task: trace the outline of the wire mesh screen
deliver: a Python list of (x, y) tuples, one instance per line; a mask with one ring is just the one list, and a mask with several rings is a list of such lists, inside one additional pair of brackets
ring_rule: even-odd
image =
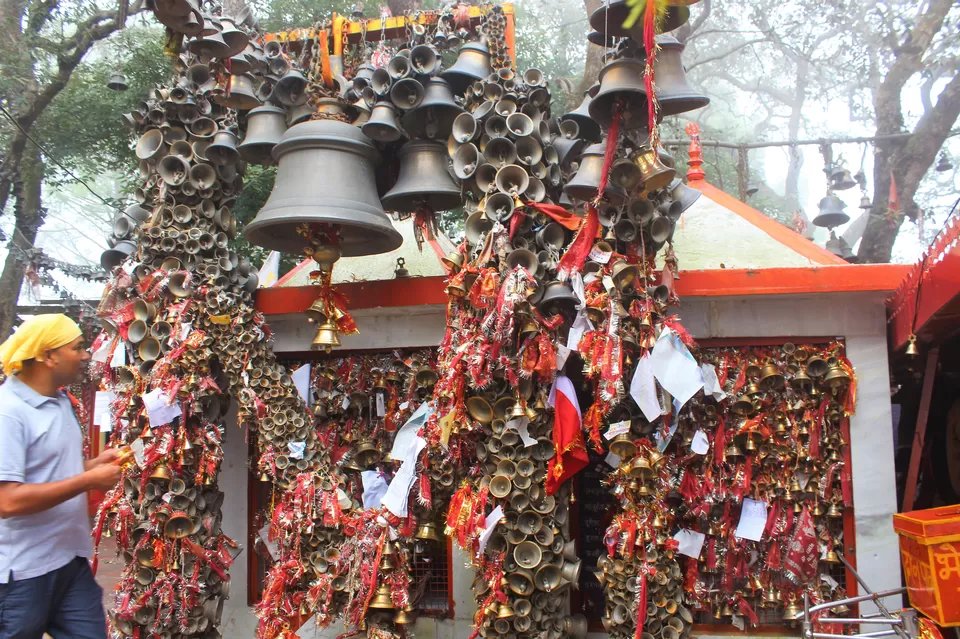
[(449, 554), (450, 550), (449, 542), (444, 540), (436, 543), (418, 543), (413, 563), (413, 599), (416, 603), (416, 608), (421, 615), (445, 617), (452, 613), (450, 608), (451, 590), (451, 580)]

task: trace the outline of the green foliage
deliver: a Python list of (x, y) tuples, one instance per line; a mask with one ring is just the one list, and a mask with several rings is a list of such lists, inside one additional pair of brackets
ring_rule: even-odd
[[(236, 216), (238, 224), (238, 235), (232, 242), (231, 247), (242, 257), (246, 257), (257, 269), (261, 266), (270, 252), (269, 250), (252, 244), (242, 235), (242, 228), (253, 220), (266, 202), (273, 188), (276, 176), (277, 167), (248, 166), (244, 181), (244, 188), (234, 205), (231, 212)], [(278, 272), (281, 276), (299, 263), (301, 256), (283, 253), (281, 258)]]
[[(170, 59), (163, 55), (163, 31), (155, 27), (131, 27), (123, 31), (101, 47), (77, 68), (67, 86), (44, 112), (33, 130), (33, 135), (58, 159), (80, 176), (93, 177), (107, 173), (131, 173), (136, 169), (137, 161), (132, 149), (130, 133), (121, 122), (121, 114), (132, 111), (140, 100), (144, 99), (148, 90), (169, 80), (172, 74)], [(106, 87), (109, 76), (119, 70), (124, 74), (129, 88), (123, 92), (112, 91)], [(64, 179), (64, 175), (55, 175), (51, 165), (53, 180)]]

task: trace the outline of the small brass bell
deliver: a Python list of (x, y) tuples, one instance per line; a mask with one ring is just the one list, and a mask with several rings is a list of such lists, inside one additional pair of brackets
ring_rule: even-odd
[(790, 601), (784, 610), (783, 617), (782, 617), (784, 621), (795, 621), (802, 613), (801, 609), (795, 601), (791, 600)]
[(844, 510), (837, 502), (833, 502), (827, 512), (827, 516), (831, 518), (842, 518), (844, 515)]
[(832, 564), (837, 564), (841, 563), (839, 556), (836, 552), (835, 548), (831, 548), (824, 557), (824, 562)]
[(394, 623), (398, 625), (409, 625), (415, 623), (415, 616), (412, 614), (413, 610), (412, 606), (408, 606), (400, 611), (394, 616)]
[(514, 617), (515, 613), (509, 603), (501, 603), (498, 608), (497, 613), (497, 619), (505, 619)]
[(435, 524), (431, 521), (420, 524), (415, 534), (416, 539), (435, 541), (439, 541), (440, 539), (437, 532)]
[(823, 227), (832, 228), (844, 224), (850, 220), (849, 215), (843, 211), (846, 205), (836, 196), (831, 193), (820, 200), (818, 205), (819, 209), (819, 214), (811, 221), (814, 225)]
[(394, 609), (389, 587), (384, 583), (379, 586), (373, 598), (368, 605), (369, 608), (380, 609)]
[(829, 368), (824, 378), (824, 380), (833, 392), (849, 384), (850, 378), (846, 371), (839, 364), (835, 364)]
[(761, 389), (768, 391), (782, 388), (784, 384), (784, 377), (780, 372), (778, 367), (772, 362), (767, 362), (761, 369), (759, 385)]
[(171, 478), (168, 467), (164, 464), (158, 464), (153, 470), (150, 475), (150, 479), (157, 479), (169, 481)]
[(638, 456), (632, 463), (630, 467), (630, 475), (641, 479), (651, 476), (653, 471), (647, 458), (643, 456)]
[(312, 349), (317, 350), (323, 350), (329, 353), (333, 348), (342, 346), (338, 336), (338, 327), (332, 320), (327, 319), (320, 327), (311, 345)]

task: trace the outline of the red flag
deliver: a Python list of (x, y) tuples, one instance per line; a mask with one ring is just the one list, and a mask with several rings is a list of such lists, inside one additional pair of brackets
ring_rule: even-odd
[(556, 453), (549, 463), (549, 470), (545, 486), (546, 494), (553, 495), (559, 487), (588, 464), (588, 457), (582, 433), (582, 416), (573, 383), (567, 376), (559, 376), (556, 380), (551, 397), (551, 404), (555, 407), (554, 444)]

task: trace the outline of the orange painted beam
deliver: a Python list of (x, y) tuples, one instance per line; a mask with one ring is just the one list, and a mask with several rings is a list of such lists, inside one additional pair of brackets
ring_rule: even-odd
[(871, 291), (885, 292), (894, 290), (908, 269), (908, 265), (890, 264), (848, 265), (842, 266), (826, 266), (756, 269), (725, 269), (682, 271), (675, 287), (680, 297), (710, 297), (854, 292)]
[[(413, 306), (448, 303), (445, 291), (445, 276), (417, 278), (402, 278), (369, 282), (354, 282), (335, 285), (336, 289), (345, 295), (348, 301), (348, 308), (354, 310), (367, 308)], [(256, 309), (268, 315), (275, 315), (304, 312), (317, 299), (319, 287), (312, 286), (294, 287), (274, 287), (259, 289), (256, 296)]]
[[(679, 297), (730, 297), (809, 294), (814, 293), (847, 293), (867, 291), (889, 292), (894, 290), (910, 267), (906, 265), (884, 264), (880, 265), (858, 265), (763, 269), (729, 269), (690, 271), (681, 271), (676, 288)], [(446, 278), (442, 276), (433, 277), (411, 278), (338, 284), (337, 289), (346, 295), (351, 309), (447, 304), (445, 291)], [(304, 312), (317, 297), (317, 287), (274, 287), (260, 289), (257, 293), (256, 308), (268, 316)]]

